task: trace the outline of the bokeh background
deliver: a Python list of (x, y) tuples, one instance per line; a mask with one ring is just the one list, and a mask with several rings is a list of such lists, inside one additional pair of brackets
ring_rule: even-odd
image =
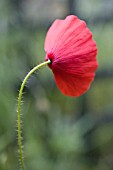
[(74, 14), (86, 21), (93, 34), (98, 46), (98, 56), (99, 68), (96, 73), (96, 77), (88, 92), (79, 98), (64, 97), (57, 88), (51, 71), (48, 67), (41, 69), (30, 78), (24, 91), (22, 110), (23, 118), (24, 153), (25, 159), (26, 169), (39, 170), (113, 170), (113, 0), (30, 0), (0, 0), (0, 170), (19, 170), (17, 151), (17, 134), (16, 129), (17, 111), (16, 113), (18, 91), (24, 77), (29, 70), (39, 63), (44, 61), (45, 56), (44, 47), (44, 41), (46, 33), (50, 25), (56, 18), (63, 19), (67, 15)]

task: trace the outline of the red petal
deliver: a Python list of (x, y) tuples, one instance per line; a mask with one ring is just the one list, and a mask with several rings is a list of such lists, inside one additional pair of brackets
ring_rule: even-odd
[(71, 96), (79, 96), (85, 92), (89, 87), (94, 78), (94, 72), (97, 68), (98, 65), (96, 59), (97, 49), (95, 41), (92, 38), (92, 34), (88, 28), (86, 26), (85, 22), (80, 20), (75, 16), (69, 16), (64, 20), (56, 20), (50, 28), (47, 34), (45, 42), (45, 50), (47, 54), (45, 59), (51, 59), (52, 63), (50, 67), (52, 70), (54, 74), (56, 82), (59, 88), (63, 94)]
[(75, 79), (74, 75), (70, 75), (70, 78), (69, 75), (65, 75), (61, 76), (61, 74), (59, 77), (59, 74), (54, 74), (56, 83), (61, 92), (65, 95), (70, 96), (74, 96), (78, 97), (79, 96), (86, 92), (89, 88), (90, 86), (90, 82), (93, 81), (94, 74), (93, 73), (91, 77), (87, 77), (77, 78)]

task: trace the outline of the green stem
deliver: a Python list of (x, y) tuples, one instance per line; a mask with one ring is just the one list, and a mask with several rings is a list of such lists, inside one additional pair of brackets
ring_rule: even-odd
[(22, 133), (21, 120), (21, 107), (22, 95), (24, 87), (28, 79), (35, 71), (44, 66), (51, 63), (51, 61), (49, 60), (47, 61), (46, 61), (40, 64), (35, 67), (27, 74), (22, 83), (21, 86), (19, 93), (18, 100), (18, 104), (17, 111), (18, 115), (17, 122), (17, 126), (18, 134), (17, 132), (18, 138), (18, 145), (19, 153), (20, 167), (21, 170), (25, 170), (24, 162), (23, 153), (22, 137)]

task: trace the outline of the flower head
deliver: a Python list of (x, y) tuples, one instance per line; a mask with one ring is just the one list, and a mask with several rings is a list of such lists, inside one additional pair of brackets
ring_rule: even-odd
[(85, 22), (81, 20), (76, 16), (71, 15), (66, 17), (66, 19), (62, 20), (55, 20), (54, 22), (47, 33), (46, 39), (45, 42), (46, 60), (51, 60), (51, 64), (49, 64), (49, 66), (52, 70), (57, 85), (60, 90), (64, 95), (73, 96), (79, 96), (86, 92), (89, 88), (91, 83), (94, 79), (95, 73), (94, 73), (98, 66), (98, 64), (96, 60), (97, 50), (96, 44), (94, 40), (92, 38), (92, 34), (88, 28), (87, 27)]

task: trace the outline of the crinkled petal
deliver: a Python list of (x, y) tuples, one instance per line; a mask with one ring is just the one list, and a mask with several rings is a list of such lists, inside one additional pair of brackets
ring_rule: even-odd
[(88, 28), (87, 29), (86, 23), (78, 18), (78, 17), (72, 15), (65, 18), (67, 19), (64, 20), (56, 20), (50, 28), (47, 34), (45, 42), (46, 60), (49, 59), (53, 62), (49, 65), (53, 72), (55, 79), (57, 85), (63, 94), (71, 96), (79, 96), (81, 95), (88, 90), (89, 87), (91, 82), (93, 81), (95, 73), (94, 73), (98, 66), (98, 64), (96, 60), (97, 50), (96, 44), (94, 40), (92, 38), (92, 34)]
[(79, 77), (75, 79), (74, 75), (70, 75), (70, 76), (66, 74), (64, 75), (63, 73), (63, 76), (60, 72), (60, 74), (55, 73), (57, 74), (54, 74), (55, 80), (57, 85), (59, 89), (64, 95), (69, 96), (74, 96), (78, 97), (83, 94), (88, 90), (90, 86), (90, 82), (93, 81), (94, 77), (94, 73), (91, 73), (93, 74), (87, 77), (83, 77), (79, 78)]

